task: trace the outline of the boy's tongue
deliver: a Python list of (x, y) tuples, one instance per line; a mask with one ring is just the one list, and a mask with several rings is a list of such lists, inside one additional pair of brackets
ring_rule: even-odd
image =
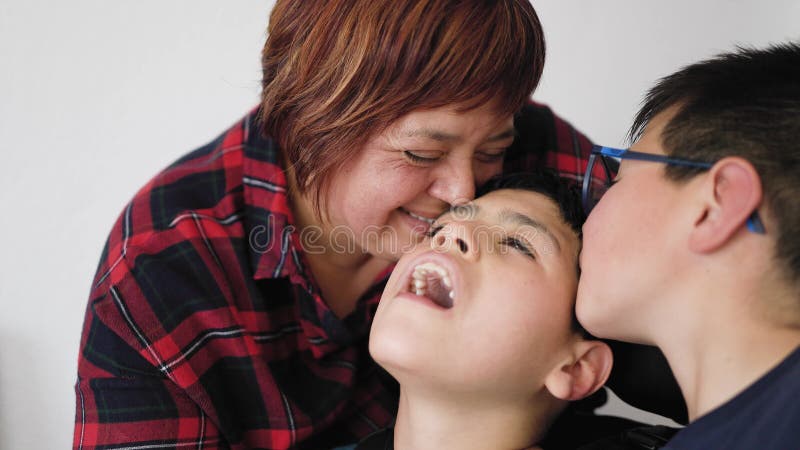
[(449, 308), (453, 306), (453, 302), (449, 295), (450, 291), (444, 284), (440, 278), (436, 276), (428, 276), (426, 282), (427, 283), (425, 296), (432, 300), (435, 303), (445, 308)]

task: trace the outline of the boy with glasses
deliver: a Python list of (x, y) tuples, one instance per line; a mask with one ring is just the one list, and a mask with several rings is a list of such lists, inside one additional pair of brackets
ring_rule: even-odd
[[(800, 136), (800, 45), (786, 44), (761, 50), (743, 49), (695, 64), (661, 80), (650, 92), (632, 127), (633, 146), (628, 150), (595, 147), (583, 187), (584, 208), (592, 212), (583, 228), (582, 272), (577, 299), (577, 318), (596, 336), (659, 346), (666, 356), (685, 397), (691, 423), (666, 446), (670, 449), (786, 449), (800, 446), (800, 255)], [(613, 171), (619, 158), (619, 169), (613, 182), (602, 186), (589, 181), (587, 175)]]

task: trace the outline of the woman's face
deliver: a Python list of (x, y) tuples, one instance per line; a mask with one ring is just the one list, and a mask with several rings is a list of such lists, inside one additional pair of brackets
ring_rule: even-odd
[(329, 218), (330, 245), (327, 250), (369, 254), (394, 261), (420, 241), (433, 219), (452, 205), (468, 202), (473, 199), (476, 186), (501, 172), (505, 150), (512, 144), (514, 138), (513, 115), (497, 115), (491, 103), (465, 112), (452, 107), (415, 111), (398, 119), (383, 131), (371, 137), (357, 156), (332, 177), (325, 207)]

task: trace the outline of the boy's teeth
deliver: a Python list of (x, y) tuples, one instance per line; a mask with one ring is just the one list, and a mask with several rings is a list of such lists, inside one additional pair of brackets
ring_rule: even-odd
[(427, 287), (429, 274), (435, 274), (441, 282), (448, 290), (448, 294), (451, 300), (454, 299), (454, 293), (452, 289), (452, 281), (448, 273), (443, 267), (431, 262), (426, 262), (415, 267), (412, 274), (409, 290), (420, 296), (427, 294)]

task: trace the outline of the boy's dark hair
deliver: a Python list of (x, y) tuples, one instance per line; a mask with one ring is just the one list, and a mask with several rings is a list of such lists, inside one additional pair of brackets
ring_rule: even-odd
[[(723, 54), (689, 66), (660, 80), (648, 93), (629, 133), (631, 140), (638, 139), (651, 118), (673, 106), (680, 108), (663, 130), (661, 138), (665, 152), (673, 157), (712, 162), (728, 156), (739, 156), (749, 161), (759, 173), (764, 191), (764, 200), (776, 225), (766, 231), (776, 237), (776, 257), (794, 283), (800, 285), (800, 239), (795, 238), (800, 229), (800, 119), (800, 44), (786, 43), (759, 50), (739, 47), (736, 52)], [(672, 165), (665, 168), (668, 179), (678, 182), (686, 181), (703, 170)]]
[[(535, 192), (550, 198), (559, 208), (563, 220), (576, 233), (579, 240), (582, 236), (582, 226), (585, 220), (585, 214), (582, 207), (580, 191), (575, 183), (559, 177), (555, 171), (544, 169), (540, 169), (532, 172), (522, 172), (507, 174), (502, 174), (495, 176), (479, 187), (476, 193), (476, 198), (494, 191), (504, 189), (514, 189)], [(578, 321), (573, 307), (572, 322), (573, 330), (588, 339), (595, 339), (583, 327)], [(576, 263), (576, 270), (580, 276), (580, 267)]]
[(581, 194), (576, 184), (560, 177), (553, 170), (540, 169), (532, 172), (522, 172), (497, 175), (479, 187), (476, 193), (476, 198), (493, 191), (503, 189), (517, 189), (536, 192), (546, 196), (554, 201), (559, 207), (562, 218), (580, 237), (585, 215), (581, 203)]

